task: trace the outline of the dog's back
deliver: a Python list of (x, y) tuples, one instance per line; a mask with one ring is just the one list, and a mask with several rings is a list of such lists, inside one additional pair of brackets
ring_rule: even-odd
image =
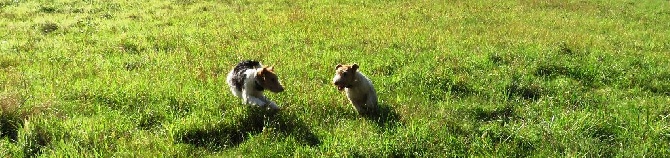
[(234, 68), (232, 72), (232, 76), (231, 81), (235, 88), (239, 91), (241, 91), (244, 84), (244, 81), (246, 77), (245, 72), (250, 69), (252, 69), (261, 68), (262, 66), (259, 61), (250, 60), (246, 60), (237, 64)]
[(233, 95), (243, 99), (243, 103), (263, 107), (267, 106), (273, 109), (279, 109), (275, 102), (271, 101), (263, 95), (263, 91), (268, 90), (277, 93), (284, 91), (283, 87), (280, 83), (277, 76), (274, 72), (274, 67), (270, 66), (270, 67), (263, 66), (260, 62), (252, 60), (246, 60), (239, 63), (229, 72), (226, 80)]
[(356, 108), (359, 113), (364, 114), (368, 114), (377, 110), (378, 102), (376, 91), (372, 83), (372, 81), (360, 72), (356, 72), (355, 75), (356, 80), (358, 80), (358, 84), (353, 85), (349, 88), (345, 88), (346, 94), (349, 99)]

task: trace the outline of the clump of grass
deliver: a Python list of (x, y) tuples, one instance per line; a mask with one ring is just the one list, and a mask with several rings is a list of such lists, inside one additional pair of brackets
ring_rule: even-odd
[(59, 29), (60, 28), (59, 25), (53, 22), (46, 22), (37, 25), (37, 29), (44, 34), (49, 34)]
[(437, 76), (424, 79), (418, 79), (420, 86), (424, 87), (425, 93), (427, 93), (426, 98), (433, 100), (442, 101), (446, 99), (446, 97), (452, 96), (457, 97), (466, 97), (475, 93), (476, 93), (467, 82), (462, 80), (454, 81), (449, 78), (441, 76)]
[(52, 6), (41, 6), (39, 9), (40, 12), (47, 13), (54, 13), (58, 11), (56, 7)]
[(141, 50), (142, 52), (142, 48), (136, 44), (135, 43), (126, 41), (127, 42), (124, 42), (119, 46), (122, 51), (131, 54), (138, 54)]
[[(25, 100), (20, 93), (12, 92), (0, 93), (0, 137), (5, 137), (9, 138), (10, 142), (14, 143), (21, 149), (22, 153), (13, 153), (17, 156), (22, 155), (25, 157), (32, 157), (37, 156), (41, 153), (43, 148), (49, 144), (53, 140), (51, 135), (47, 130), (49, 125), (43, 122), (49, 121), (48, 120), (38, 116), (42, 114), (42, 109), (35, 107), (23, 107), (25, 103)], [(31, 120), (35, 121), (36, 123), (31, 122)]]
[(457, 81), (452, 83), (450, 88), (449, 89), (452, 95), (461, 96), (466, 96), (471, 95), (476, 93), (476, 89), (475, 91), (466, 81)]
[(657, 75), (648, 77), (647, 77), (638, 83), (641, 87), (653, 93), (665, 95), (670, 96), (670, 73), (665, 73)]
[(505, 88), (505, 92), (510, 99), (517, 97), (528, 100), (536, 100), (543, 96), (544, 90), (540, 85), (532, 83), (526, 83), (518, 81), (513, 81), (513, 82), (506, 86)]
[(23, 121), (19, 118), (17, 114), (11, 112), (7, 112), (3, 110), (3, 111), (0, 115), (0, 127), (2, 127), (2, 130), (0, 130), (0, 137), (5, 137), (9, 138), (10, 141), (16, 141), (18, 137), (18, 131), (23, 125)]
[(104, 12), (106, 13), (101, 13), (103, 14), (99, 17), (106, 19), (113, 19), (114, 18), (114, 14), (113, 14), (109, 12)]
[(370, 69), (370, 71), (371, 75), (375, 75), (390, 76), (394, 75), (398, 70), (402, 68), (402, 66), (397, 63), (389, 63), (391, 64), (386, 64), (378, 66), (376, 66)]
[(496, 108), (491, 110), (487, 110), (482, 108), (475, 108), (473, 111), (474, 115), (477, 120), (486, 121), (498, 121), (507, 122), (517, 116), (513, 106), (503, 106), (505, 107)]
[(610, 118), (603, 116), (600, 120), (596, 120), (592, 122), (589, 122), (583, 125), (581, 132), (584, 136), (588, 137), (593, 138), (593, 144), (592, 148), (596, 149), (588, 149), (593, 151), (590, 155), (602, 157), (603, 156), (607, 157), (615, 155), (618, 147), (622, 141), (619, 137), (619, 132), (623, 124), (619, 121), (614, 118)]
[(0, 137), (5, 137), (9, 138), (11, 142), (16, 142), (18, 138), (19, 129), (23, 127), (23, 119), (20, 114), (19, 109), (21, 105), (21, 97), (17, 94), (12, 94), (2, 93), (0, 96)]
[(571, 46), (569, 46), (564, 40), (562, 43), (561, 41), (559, 45), (558, 46), (558, 52), (559, 54), (570, 55), (575, 55), (580, 54), (580, 51), (575, 49)]
[[(607, 82), (612, 79), (602, 77), (598, 77), (598, 74), (602, 74), (604, 70), (597, 70), (601, 72), (596, 72), (592, 71), (587, 68), (576, 66), (566, 66), (554, 64), (543, 64), (539, 65), (535, 72), (535, 75), (541, 76), (549, 78), (555, 78), (559, 76), (564, 76), (579, 80), (583, 84), (587, 86), (593, 87), (597, 87)], [(614, 74), (608, 74), (611, 75), (616, 75)]]
[(0, 8), (3, 8), (9, 6), (15, 5), (19, 3), (21, 1), (1, 1), (0, 4)]
[(659, 137), (665, 141), (668, 142), (670, 142), (670, 129), (666, 128), (665, 129), (665, 130), (660, 131), (658, 135), (658, 137)]
[(195, 1), (191, 0), (177, 0), (176, 3), (176, 4), (183, 5), (191, 5), (195, 3)]
[(147, 112), (146, 112), (140, 116), (137, 127), (144, 130), (151, 130), (159, 127), (163, 121), (165, 121), (167, 117), (164, 113), (158, 112), (151, 110), (147, 110)]
[(538, 66), (538, 67), (535, 72), (535, 75), (539, 76), (543, 76), (552, 78), (556, 77), (560, 75), (573, 76), (579, 76), (579, 74), (576, 74), (569, 68), (568, 67), (555, 64), (545, 64)]
[(499, 53), (490, 53), (488, 56), (488, 60), (492, 62), (496, 65), (507, 65), (513, 62), (514, 61), (514, 57), (509, 54)]
[(12, 58), (8, 58), (2, 57), (4, 58), (0, 58), (0, 69), (6, 69), (4, 68), (14, 67), (18, 65), (19, 65), (20, 62), (16, 59)]
[(26, 126), (22, 132), (22, 138), (24, 157), (32, 157), (37, 156), (42, 153), (44, 148), (51, 143), (53, 139), (50, 133), (48, 133), (44, 126), (47, 126), (43, 124), (34, 125), (26, 122)]
[(490, 146), (495, 149), (499, 150), (499, 154), (503, 155), (507, 155), (517, 157), (526, 157), (531, 155), (541, 144), (540, 140), (536, 140), (531, 137), (525, 136), (526, 134), (511, 130), (503, 127), (506, 124), (491, 123), (487, 124), (483, 124), (474, 132), (483, 137), (485, 142), (477, 142), (485, 145)]
[(167, 52), (173, 52), (183, 47), (183, 44), (178, 39), (182, 38), (177, 35), (173, 35), (169, 34), (167, 35), (162, 35), (154, 37), (148, 37), (153, 40), (158, 40), (155, 42), (153, 42), (152, 49), (153, 47), (153, 51), (166, 53)]
[(131, 71), (136, 70), (140, 68), (145, 64), (143, 63), (138, 61), (135, 61), (131, 62), (125, 62), (123, 68), (126, 70)]

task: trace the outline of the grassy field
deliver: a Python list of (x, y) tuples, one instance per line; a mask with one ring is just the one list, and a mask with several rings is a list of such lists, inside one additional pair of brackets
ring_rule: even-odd
[[(190, 0), (150, 1), (0, 0), (0, 157), (30, 157), (35, 156), (62, 157), (79, 156), (125, 157), (150, 156), (190, 157), (194, 156), (379, 157), (491, 157), (664, 157), (670, 154), (670, 2), (666, 0), (613, 0), (417, 1), (194, 1)], [(238, 61), (252, 59), (274, 66), (286, 89), (284, 93), (266, 95), (284, 109), (275, 113), (244, 105), (230, 93), (225, 82), (225, 75)], [(358, 63), (377, 88), (381, 108), (379, 116), (359, 116), (345, 98), (331, 83), (335, 65), (341, 63)]]

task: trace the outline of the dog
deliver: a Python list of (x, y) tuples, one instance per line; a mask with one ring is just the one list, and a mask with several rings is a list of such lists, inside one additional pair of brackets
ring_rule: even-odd
[(357, 70), (360, 68), (357, 64), (350, 65), (346, 65), (338, 64), (335, 68), (336, 72), (333, 79), (333, 83), (337, 88), (340, 91), (344, 90), (349, 100), (359, 114), (363, 115), (367, 114), (371, 114), (377, 110), (378, 98), (374, 87), (370, 79)]
[(268, 107), (272, 109), (280, 109), (275, 102), (268, 100), (268, 98), (263, 95), (263, 91), (266, 90), (277, 93), (285, 91), (283, 87), (279, 81), (277, 76), (274, 72), (274, 67), (263, 66), (260, 62), (252, 60), (246, 60), (237, 64), (229, 73), (227, 77), (227, 82), (231, 91), (236, 97), (241, 98), (245, 104), (263, 107)]

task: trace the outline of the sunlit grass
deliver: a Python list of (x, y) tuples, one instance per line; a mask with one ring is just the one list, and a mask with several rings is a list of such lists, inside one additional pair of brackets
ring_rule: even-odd
[[(670, 69), (670, 4), (666, 1), (429, 1), (132, 1), (93, 2), (89, 1), (5, 1), (0, 2), (0, 75), (0, 155), (12, 157), (45, 156), (111, 156), (128, 157), (159, 156), (182, 157), (207, 156), (394, 157), (536, 156), (541, 157), (659, 157), (670, 154)], [(284, 109), (276, 113), (246, 106), (229, 92), (224, 80), (227, 73), (238, 61), (252, 59), (274, 66), (286, 89), (283, 93), (266, 95)], [(335, 64), (357, 63), (374, 84), (380, 97), (381, 115), (368, 117), (359, 116), (340, 92), (330, 84)]]

